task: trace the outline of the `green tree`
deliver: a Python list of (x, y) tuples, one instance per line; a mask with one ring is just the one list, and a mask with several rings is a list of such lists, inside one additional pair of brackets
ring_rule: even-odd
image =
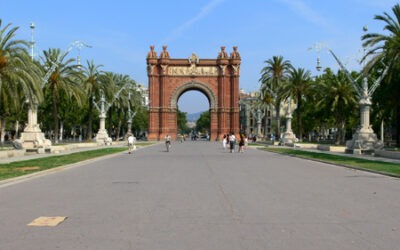
[(82, 75), (80, 70), (80, 66), (74, 63), (76, 59), (67, 59), (66, 57), (68, 53), (61, 53), (60, 49), (50, 49), (43, 52), (44, 54), (43, 60), (46, 68), (51, 68), (55, 62), (57, 64), (55, 68), (44, 87), (44, 92), (52, 97), (51, 99), (53, 122), (54, 137), (57, 143), (58, 142), (59, 134), (59, 122), (58, 107), (59, 99), (61, 95), (65, 95), (67, 98), (67, 100), (74, 98), (80, 106), (82, 105), (84, 100), (84, 94), (81, 82)]
[[(396, 4), (392, 9), (394, 17), (385, 12), (381, 15), (376, 15), (373, 19), (384, 22), (384, 29), (387, 33), (383, 34), (375, 33), (369, 33), (362, 36), (363, 46), (368, 50), (363, 60), (368, 60), (366, 67), (366, 71), (371, 69), (377, 71), (382, 67), (380, 62), (384, 62), (391, 65), (387, 76), (382, 83), (382, 87), (386, 88), (380, 92), (388, 94), (379, 96), (383, 99), (379, 100), (381, 105), (392, 112), (395, 127), (397, 132), (396, 141), (397, 145), (400, 145), (400, 99), (397, 97), (400, 89), (398, 82), (399, 80), (398, 73), (400, 69), (400, 5)], [(383, 114), (390, 115), (391, 112), (382, 112)]]
[(8, 116), (21, 110), (21, 106), (25, 99), (31, 104), (42, 99), (42, 92), (40, 87), (40, 83), (42, 74), (42, 70), (39, 63), (31, 60), (27, 51), (28, 46), (28, 42), (14, 39), (17, 31), (19, 27), (12, 27), (10, 23), (1, 29), (2, 21), (0, 18), (0, 113), (1, 127), (3, 131), (1, 131), (1, 142), (4, 138), (4, 130), (6, 126), (6, 120)]
[(205, 133), (209, 131), (210, 131), (210, 113), (211, 112), (207, 111), (201, 114), (199, 118), (196, 122), (196, 130), (200, 132)]
[(87, 67), (83, 67), (83, 82), (84, 86), (88, 99), (88, 111), (87, 118), (88, 138), (89, 142), (92, 139), (93, 135), (93, 122), (94, 106), (93, 101), (95, 96), (100, 96), (101, 82), (102, 84), (101, 77), (101, 72), (98, 70), (104, 65), (97, 65), (92, 61), (87, 61)]
[(328, 68), (322, 76), (318, 79), (316, 88), (314, 88), (318, 90), (319, 101), (315, 104), (321, 109), (332, 114), (336, 122), (336, 126), (339, 132), (336, 143), (339, 144), (345, 144), (345, 130), (346, 118), (350, 116), (352, 113), (356, 113), (355, 108), (357, 104), (356, 95), (355, 91), (344, 72), (339, 70), (336, 75)]
[(183, 112), (178, 109), (177, 112), (177, 126), (179, 131), (183, 134), (187, 131), (187, 113), (185, 112)]
[(284, 60), (283, 56), (273, 56), (272, 58), (264, 62), (266, 64), (261, 71), (261, 78), (258, 80), (261, 81), (261, 92), (263, 95), (263, 101), (270, 105), (271, 100), (273, 105), (274, 105), (276, 117), (276, 129), (275, 133), (278, 137), (280, 134), (280, 109), (282, 98), (282, 87), (283, 83), (287, 81), (290, 68), (292, 67), (290, 61)]
[(297, 105), (296, 111), (297, 115), (297, 135), (300, 141), (302, 141), (303, 134), (302, 125), (302, 121), (303, 101), (310, 88), (311, 78), (311, 72), (302, 68), (295, 69), (293, 67), (290, 69), (288, 81), (283, 85), (282, 89), (282, 93), (285, 98), (294, 98), (294, 100)]

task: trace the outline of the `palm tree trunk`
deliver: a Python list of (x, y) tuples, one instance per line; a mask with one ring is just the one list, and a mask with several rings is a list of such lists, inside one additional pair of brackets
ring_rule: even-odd
[(338, 129), (338, 133), (336, 137), (336, 141), (335, 144), (339, 145), (344, 144), (345, 132), (344, 130), (345, 126), (345, 121), (343, 119), (339, 118), (338, 121), (337, 125)]
[(89, 101), (88, 119), (88, 141), (91, 141), (93, 136), (93, 96), (90, 96)]
[(301, 111), (302, 107), (302, 102), (301, 95), (298, 95), (297, 98), (298, 99), (297, 101), (298, 105), (297, 110), (297, 119), (298, 135), (297, 135), (300, 142), (302, 142), (302, 121), (301, 117), (302, 113)]
[(345, 145), (346, 141), (346, 133), (345, 122), (343, 122), (342, 133), (341, 144), (344, 145)]
[(117, 142), (119, 140), (121, 127), (122, 121), (122, 111), (120, 107), (118, 110), (117, 118), (118, 116), (118, 122), (116, 134), (116, 138)]
[(280, 100), (275, 104), (276, 116), (276, 129), (275, 134), (276, 132), (276, 138), (280, 138)]
[(112, 105), (109, 109), (108, 115), (107, 119), (108, 117), (108, 133), (109, 137), (113, 138), (112, 137), (112, 132), (113, 128), (112, 124), (113, 126), (112, 117), (113, 111), (113, 107)]
[(5, 139), (5, 132), (6, 122), (6, 118), (4, 115), (3, 118), (0, 119), (0, 129), (1, 127), (0, 133), (1, 137), (0, 135), (0, 142), (3, 143), (4, 143)]
[(396, 107), (395, 114), (395, 120), (396, 136), (396, 145), (397, 147), (400, 146), (400, 105), (399, 103)]
[(58, 111), (57, 113), (56, 93), (54, 87), (52, 89), (52, 105), (53, 109), (52, 111), (53, 115), (54, 129), (54, 135), (55, 143), (57, 143), (58, 142), (59, 126)]
[(14, 139), (18, 139), (19, 137), (19, 120), (17, 120), (15, 126), (15, 132)]
[(60, 130), (59, 141), (62, 142), (63, 140), (63, 133), (64, 127), (63, 126), (64, 124), (62, 120), (60, 123)]

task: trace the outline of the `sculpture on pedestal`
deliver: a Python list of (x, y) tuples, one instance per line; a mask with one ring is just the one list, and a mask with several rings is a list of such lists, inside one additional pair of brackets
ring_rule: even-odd
[[(99, 105), (100, 103), (100, 107), (95, 101), (95, 97), (93, 100), (93, 103), (95, 107), (99, 112), (100, 123), (99, 130), (96, 135), (95, 141), (99, 143), (103, 143), (106, 145), (111, 145), (112, 141), (111, 137), (109, 137), (106, 129), (105, 128), (105, 124), (106, 114), (111, 106), (114, 102), (119, 96), (123, 90), (131, 86), (127, 83), (119, 89), (119, 90), (114, 96), (114, 97), (113, 101), (109, 102), (107, 102), (103, 91), (101, 89), (101, 95)], [(131, 114), (131, 120), (130, 118), (131, 121), (134, 115)]]
[[(33, 102), (28, 104), (28, 124), (22, 133), (20, 138), (14, 141), (14, 147), (20, 149), (35, 150), (39, 153), (43, 153), (46, 150), (51, 150), (51, 146), (52, 144), (50, 140), (46, 139), (39, 126), (37, 122), (37, 118), (38, 100), (34, 98)], [(90, 47), (81, 41), (74, 41), (61, 56), (59, 56), (55, 62), (51, 62), (52, 66), (48, 70), (42, 80), (40, 84), (40, 88), (43, 89), (43, 88), (52, 74), (60, 63), (61, 59), (74, 48), (78, 48), (80, 50), (83, 46)], [(34, 42), (32, 37), (31, 45), (33, 46)], [(31, 28), (35, 28), (33, 24), (31, 24)], [(33, 47), (32, 49), (32, 61), (33, 59)], [(59, 139), (55, 138), (57, 140)]]
[(95, 98), (93, 99), (93, 103), (96, 109), (99, 111), (100, 125), (99, 129), (96, 135), (95, 141), (100, 143), (104, 143), (106, 145), (111, 145), (111, 139), (108, 135), (106, 128), (105, 130), (105, 125), (106, 113), (111, 106), (111, 104), (107, 102), (106, 103), (105, 97), (103, 91), (101, 91), (100, 106), (100, 108), (96, 102), (95, 103)]
[(255, 104), (257, 105), (253, 108), (255, 109), (251, 109), (251, 113), (252, 113), (255, 118), (256, 116), (257, 130), (257, 139), (260, 140), (264, 137), (261, 131), (262, 120), (265, 116), (265, 109), (263, 105), (261, 104)]
[(296, 136), (295, 135), (292, 130), (292, 115), (294, 108), (290, 96), (287, 100), (286, 115), (286, 130), (281, 137), (280, 144), (281, 145), (288, 145), (292, 146), (297, 140)]
[(43, 153), (47, 150), (50, 150), (52, 144), (50, 140), (46, 139), (44, 134), (41, 130), (37, 121), (37, 109), (38, 105), (36, 101), (29, 105), (28, 114), (28, 123), (24, 130), (25, 131), (21, 133), (21, 137), (13, 142), (14, 147), (18, 149), (36, 150), (39, 153)]
[(372, 95), (381, 82), (388, 72), (389, 66), (386, 66), (381, 75), (373, 84), (369, 90), (368, 87), (368, 79), (366, 75), (361, 75), (363, 76), (362, 83), (362, 89), (358, 84), (357, 86), (356, 80), (352, 78), (350, 74), (341, 62), (335, 55), (332, 50), (329, 50), (342, 69), (353, 86), (357, 94), (359, 100), (360, 112), (360, 125), (353, 136), (352, 139), (346, 142), (346, 151), (348, 152), (360, 154), (363, 152), (372, 152), (383, 147), (382, 141), (378, 140), (377, 136), (374, 132), (370, 123), (370, 113), (371, 99)]
[(130, 135), (132, 135), (132, 121), (136, 114), (136, 112), (132, 111), (130, 107), (130, 100), (131, 94), (129, 90), (129, 98), (128, 113), (127, 112), (128, 116), (128, 122), (127, 120), (128, 126), (128, 130), (126, 134), (126, 138), (127, 137)]

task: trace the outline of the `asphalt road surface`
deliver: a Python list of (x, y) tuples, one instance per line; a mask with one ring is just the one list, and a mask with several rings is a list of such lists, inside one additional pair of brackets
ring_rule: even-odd
[[(222, 143), (198, 141), (174, 144), (168, 154), (164, 145), (160, 144), (137, 150), (132, 156), (126, 152), (112, 156), (59, 169), (55, 172), (0, 185), (0, 250), (35, 249), (103, 249), (107, 250), (126, 249), (206, 249), (227, 250), (244, 249), (363, 249), (400, 249), (400, 179), (347, 169), (341, 167), (250, 149), (243, 153), (230, 153), (222, 150)], [(27, 226), (40, 216), (60, 216), (67, 218), (56, 226)]]

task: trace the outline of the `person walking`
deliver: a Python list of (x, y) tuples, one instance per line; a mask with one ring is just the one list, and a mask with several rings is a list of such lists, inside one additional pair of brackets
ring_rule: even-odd
[(242, 134), (240, 134), (239, 147), (239, 148), (238, 152), (243, 153), (244, 151), (244, 144), (245, 146), (244, 135)]
[(232, 131), (230, 136), (229, 136), (230, 152), (233, 153), (235, 149), (236, 138), (233, 132)]
[(227, 135), (224, 134), (222, 142), (224, 151), (226, 150), (227, 143), (228, 137), (227, 139)]
[(130, 136), (129, 134), (128, 141), (128, 152), (129, 154), (133, 153), (135, 146), (136, 139), (133, 135), (132, 133)]
[(165, 138), (165, 141), (167, 152), (169, 152), (171, 145), (171, 138), (169, 134), (167, 134)]

